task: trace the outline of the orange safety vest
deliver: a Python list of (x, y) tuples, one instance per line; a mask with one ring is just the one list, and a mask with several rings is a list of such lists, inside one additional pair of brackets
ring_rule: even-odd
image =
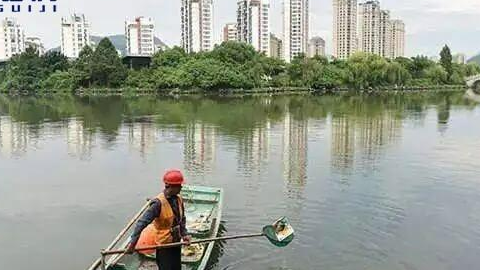
[[(172, 208), (163, 193), (160, 193), (157, 197), (161, 204), (161, 208), (160, 215), (149, 225), (143, 230), (137, 243), (136, 248), (140, 248), (171, 243), (173, 242), (173, 236), (171, 230), (174, 223), (175, 217)], [(183, 217), (183, 200), (181, 196), (177, 196), (178, 198), (179, 213), (180, 215), (179, 220), (181, 221)], [(156, 250), (149, 250), (145, 251), (140, 252), (146, 254), (154, 254)]]

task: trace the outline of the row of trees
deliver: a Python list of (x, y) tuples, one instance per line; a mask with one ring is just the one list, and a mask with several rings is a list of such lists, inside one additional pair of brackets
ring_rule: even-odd
[(27, 48), (25, 52), (19, 55), (13, 56), (4, 69), (0, 69), (0, 89), (7, 90), (22, 90), (33, 91), (41, 89), (70, 90), (81, 88), (100, 87), (114, 88), (123, 86), (124, 82), (128, 75), (128, 70), (123, 64), (115, 48), (108, 39), (103, 39), (94, 52), (91, 47), (86, 46), (81, 52), (79, 58), (74, 61), (70, 61), (59, 52), (48, 52), (40, 57), (33, 48)]
[(480, 73), (480, 67), (475, 64), (460, 64), (452, 63), (452, 56), (447, 46), (442, 50), (440, 63), (436, 63), (423, 56), (408, 58), (401, 57), (394, 60), (387, 59), (372, 54), (358, 53), (346, 60), (337, 60), (329, 61), (323, 57), (308, 58), (301, 55), (289, 63), (260, 54), (251, 45), (235, 42), (227, 42), (215, 47), (212, 51), (190, 54), (177, 47), (154, 54), (151, 67), (140, 70), (128, 70), (123, 64), (114, 47), (108, 39), (103, 39), (94, 51), (89, 47), (85, 47), (77, 60), (70, 62), (59, 53), (49, 53), (39, 57), (34, 50), (29, 49), (23, 54), (13, 57), (6, 67), (0, 71), (1, 90), (73, 89), (97, 87), (108, 88), (157, 89), (170, 89), (174, 88), (214, 90), (223, 89), (244, 89), (268, 87), (294, 87), (329, 88), (348, 87), (354, 89), (361, 89), (390, 86), (464, 84), (464, 77)]

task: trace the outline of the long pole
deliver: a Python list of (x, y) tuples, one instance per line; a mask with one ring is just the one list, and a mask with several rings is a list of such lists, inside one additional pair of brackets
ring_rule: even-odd
[[(257, 233), (259, 234), (248, 234), (242, 235), (228, 236), (205, 239), (204, 239), (193, 241), (189, 244), (197, 244), (216, 241), (228, 240), (239, 239), (252, 238), (265, 236), (265, 234), (261, 233)], [(137, 249), (134, 250), (138, 252), (141, 251), (156, 249), (159, 249), (175, 247), (181, 246), (187, 244), (184, 242), (178, 242), (176, 243), (166, 244), (162, 245), (150, 246)], [(102, 255), (105, 256), (117, 254), (125, 254), (127, 250), (116, 250), (108, 251), (110, 250), (106, 250), (101, 252)]]
[[(107, 248), (107, 251), (113, 248), (123, 237), (133, 225), (140, 217), (143, 213), (150, 205), (150, 199), (148, 199), (144, 206), (141, 209), (129, 222), (126, 226), (117, 236)], [(98, 258), (87, 270), (93, 270), (97, 268), (102, 262), (102, 258)]]

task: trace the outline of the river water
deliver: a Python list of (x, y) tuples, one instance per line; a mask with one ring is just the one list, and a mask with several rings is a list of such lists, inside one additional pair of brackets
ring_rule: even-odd
[(296, 239), (286, 248), (274, 248), (264, 239), (230, 241), (218, 247), (210, 265), (210, 269), (325, 269), (405, 270), (479, 269), (480, 259), (480, 105), (465, 99), (462, 94), (416, 95), (376, 97), (268, 97), (235, 99), (157, 98), (14, 98), (0, 97), (0, 269), (27, 269), (46, 270), (85, 269), (147, 199), (160, 191), (160, 175), (168, 168), (179, 168), (185, 171), (189, 184), (223, 187), (226, 195), (223, 215), (224, 235), (259, 231), (261, 227), (284, 215), (288, 217), (296, 230)]

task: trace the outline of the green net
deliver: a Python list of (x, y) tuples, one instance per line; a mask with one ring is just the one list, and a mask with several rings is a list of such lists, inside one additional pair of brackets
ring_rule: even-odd
[(286, 217), (282, 217), (281, 219), (277, 220), (274, 224), (263, 227), (263, 232), (268, 239), (271, 243), (278, 247), (284, 247), (294, 240), (294, 232), (293, 228)]

